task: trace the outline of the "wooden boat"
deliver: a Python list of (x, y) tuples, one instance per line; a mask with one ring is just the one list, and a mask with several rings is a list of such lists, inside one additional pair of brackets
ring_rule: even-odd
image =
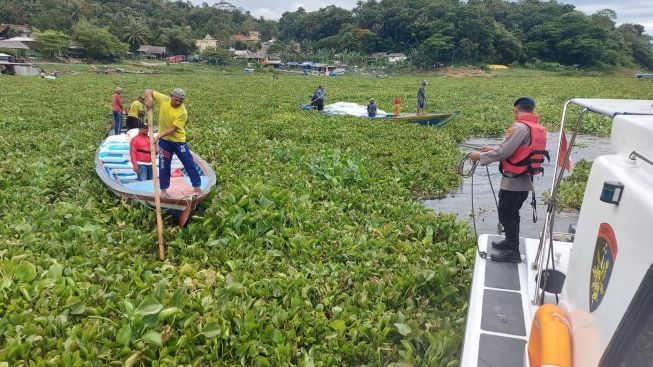
[[(562, 141), (556, 166), (546, 218), (540, 238), (520, 238), (521, 263), (498, 263), (485, 256), (487, 252), (495, 252), (490, 243), (503, 237), (486, 234), (479, 236), (461, 362), (462, 367), (481, 366), (651, 366), (653, 347), (653, 250), (647, 230), (653, 216), (653, 144), (653, 100), (572, 99), (566, 103), (563, 110), (560, 135)], [(589, 176), (575, 234), (554, 234), (552, 229), (556, 213), (555, 200), (564, 172), (563, 166), (570, 154), (563, 137), (568, 110), (576, 112), (575, 129), (569, 144), (571, 148), (586, 115), (592, 111), (612, 118), (611, 151), (594, 160)]]
[[(342, 112), (344, 113), (325, 111), (321, 111), (322, 113), (327, 115), (350, 116), (365, 118), (370, 119), (389, 120), (396, 121), (417, 123), (421, 125), (434, 126), (442, 126), (461, 112), (457, 111), (446, 113), (432, 113), (421, 115), (417, 115), (413, 113), (400, 114), (398, 117), (391, 114), (386, 114), (378, 115), (373, 118), (368, 117), (364, 106), (358, 105), (362, 109), (356, 113), (352, 113)], [(310, 105), (302, 104), (301, 107), (304, 110), (316, 110)]]
[(395, 116), (391, 114), (388, 114), (384, 116), (378, 116), (374, 119), (384, 119), (388, 120), (397, 121), (417, 123), (421, 125), (434, 126), (438, 127), (442, 126), (454, 117), (461, 113), (458, 111), (447, 113), (435, 113), (431, 114), (417, 115), (413, 113), (405, 114), (400, 114), (399, 116)]
[[(153, 180), (138, 181), (130, 160), (129, 149), (130, 135), (123, 133), (118, 135), (110, 135), (98, 147), (95, 158), (96, 173), (105, 185), (113, 192), (121, 198), (132, 199), (149, 206), (154, 207), (155, 203)], [(195, 193), (191, 185), (189, 177), (185, 174), (183, 166), (176, 156), (173, 158), (172, 165), (171, 184), (167, 191), (168, 195), (160, 197), (161, 207), (174, 216), (180, 226), (184, 226), (188, 220), (192, 211), (205, 199), (216, 182), (215, 173), (208, 163), (195, 153), (191, 152), (196, 165), (199, 170), (201, 179), (201, 193)]]

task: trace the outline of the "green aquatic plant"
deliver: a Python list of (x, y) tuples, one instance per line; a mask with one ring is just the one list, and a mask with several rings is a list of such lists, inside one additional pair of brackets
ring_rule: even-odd
[[(442, 128), (349, 117), (325, 116), (298, 108), (318, 83), (326, 86), (329, 101), (364, 102), (374, 95), (381, 109), (391, 110), (393, 97), (403, 98), (403, 111), (411, 111), (420, 77), (405, 76), (382, 80), (353, 77), (318, 78), (282, 74), (279, 80), (272, 80), (267, 73), (246, 75), (240, 70), (188, 66), (162, 69), (155, 75), (86, 73), (66, 74), (50, 82), (37, 78), (0, 76), (12, 86), (0, 94), (0, 318), (0, 360), (13, 365), (115, 365), (136, 366), (215, 365), (276, 366), (395, 365), (454, 366), (458, 364), (474, 251), (469, 225), (451, 215), (431, 211), (420, 205), (419, 197), (442, 196), (460, 184), (454, 169), (460, 157), (457, 143), (475, 135), (500, 135), (511, 119), (511, 104), (517, 94), (534, 95), (546, 125), (555, 127), (563, 101), (570, 96), (602, 91), (600, 97), (643, 97), (650, 94), (623, 78), (566, 78), (547, 76), (546, 80), (515, 77), (479, 78), (433, 78), (427, 90), (430, 111), (464, 111)], [(110, 125), (110, 98), (115, 85), (121, 86), (126, 100), (137, 97), (147, 86), (166, 93), (176, 86), (187, 90), (189, 145), (215, 168), (220, 187), (204, 202), (185, 229), (166, 225), (167, 262), (157, 261), (155, 215), (149, 208), (116, 198), (94, 174), (93, 154)]]
[(592, 164), (592, 162), (584, 160), (580, 160), (574, 164), (572, 174), (564, 179), (560, 187), (558, 197), (558, 209), (571, 209), (580, 210), (587, 181)]

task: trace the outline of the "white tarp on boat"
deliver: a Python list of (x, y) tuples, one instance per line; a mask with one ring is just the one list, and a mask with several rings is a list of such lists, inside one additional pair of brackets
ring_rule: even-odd
[[(368, 115), (366, 106), (355, 103), (347, 102), (337, 102), (325, 106), (323, 112), (327, 114), (334, 115), (345, 115), (361, 117), (367, 117)], [(381, 109), (377, 109), (377, 116), (385, 116), (387, 113)]]
[(571, 102), (586, 108), (593, 112), (604, 114), (613, 117), (617, 115), (622, 115), (626, 114), (633, 115), (653, 115), (653, 100), (638, 100), (616, 99), (590, 99), (576, 98), (571, 100)]

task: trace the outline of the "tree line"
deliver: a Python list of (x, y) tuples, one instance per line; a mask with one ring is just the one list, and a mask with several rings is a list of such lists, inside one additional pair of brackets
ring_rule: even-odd
[(283, 60), (321, 59), (325, 60), (338, 56), (361, 64), (371, 52), (404, 52), (415, 67), (428, 69), (438, 65), (454, 63), (473, 63), (528, 64), (549, 63), (590, 68), (639, 67), (653, 70), (652, 37), (646, 34), (643, 26), (638, 24), (622, 24), (616, 27), (616, 13), (608, 8), (587, 16), (573, 6), (555, 1), (524, 0), (516, 2), (498, 0), (373, 0), (359, 1), (352, 11), (329, 5), (312, 13), (300, 8), (293, 12), (285, 12), (278, 21), (255, 18), (249, 12), (227, 3), (193, 5), (190, 1), (146, 0), (0, 0), (0, 20), (5, 23), (30, 24), (51, 38), (66, 40), (67, 36), (82, 47), (91, 46), (90, 57), (100, 57), (104, 54), (119, 55), (128, 49), (135, 50), (142, 44), (165, 45), (172, 54), (187, 54), (193, 51), (195, 40), (209, 34), (227, 46), (249, 47), (228, 41), (231, 35), (259, 30), (263, 40), (274, 38), (278, 40), (270, 51), (280, 53)]

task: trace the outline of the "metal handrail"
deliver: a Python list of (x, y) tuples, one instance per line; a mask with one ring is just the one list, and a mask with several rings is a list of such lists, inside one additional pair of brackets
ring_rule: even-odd
[(653, 165), (653, 161), (647, 158), (639, 153), (635, 151), (632, 151), (629, 156), (629, 159), (634, 160), (637, 158), (639, 158), (643, 160), (648, 163), (648, 164)]
[[(564, 129), (569, 105), (573, 101), (569, 100), (564, 106), (560, 125), (559, 140), (558, 148), (556, 154), (555, 167), (554, 171), (556, 175), (552, 183), (551, 195), (547, 205), (547, 213), (543, 230), (541, 231), (537, 253), (531, 267), (538, 270), (538, 283), (535, 289), (532, 300), (532, 304), (542, 304), (544, 297), (544, 291), (540, 292), (540, 289), (544, 289), (546, 280), (542, 275), (543, 270), (545, 269), (544, 260), (545, 245), (548, 244), (547, 268), (553, 256), (553, 227), (555, 216), (555, 210), (557, 202), (557, 196), (564, 174), (564, 167), (559, 167), (558, 162), (559, 162), (560, 148), (563, 136), (565, 133)], [(585, 116), (590, 109), (584, 107), (576, 121), (577, 122), (565, 153), (565, 158), (562, 162), (568, 161), (577, 135), (580, 130)], [(551, 264), (555, 269), (555, 263)]]

